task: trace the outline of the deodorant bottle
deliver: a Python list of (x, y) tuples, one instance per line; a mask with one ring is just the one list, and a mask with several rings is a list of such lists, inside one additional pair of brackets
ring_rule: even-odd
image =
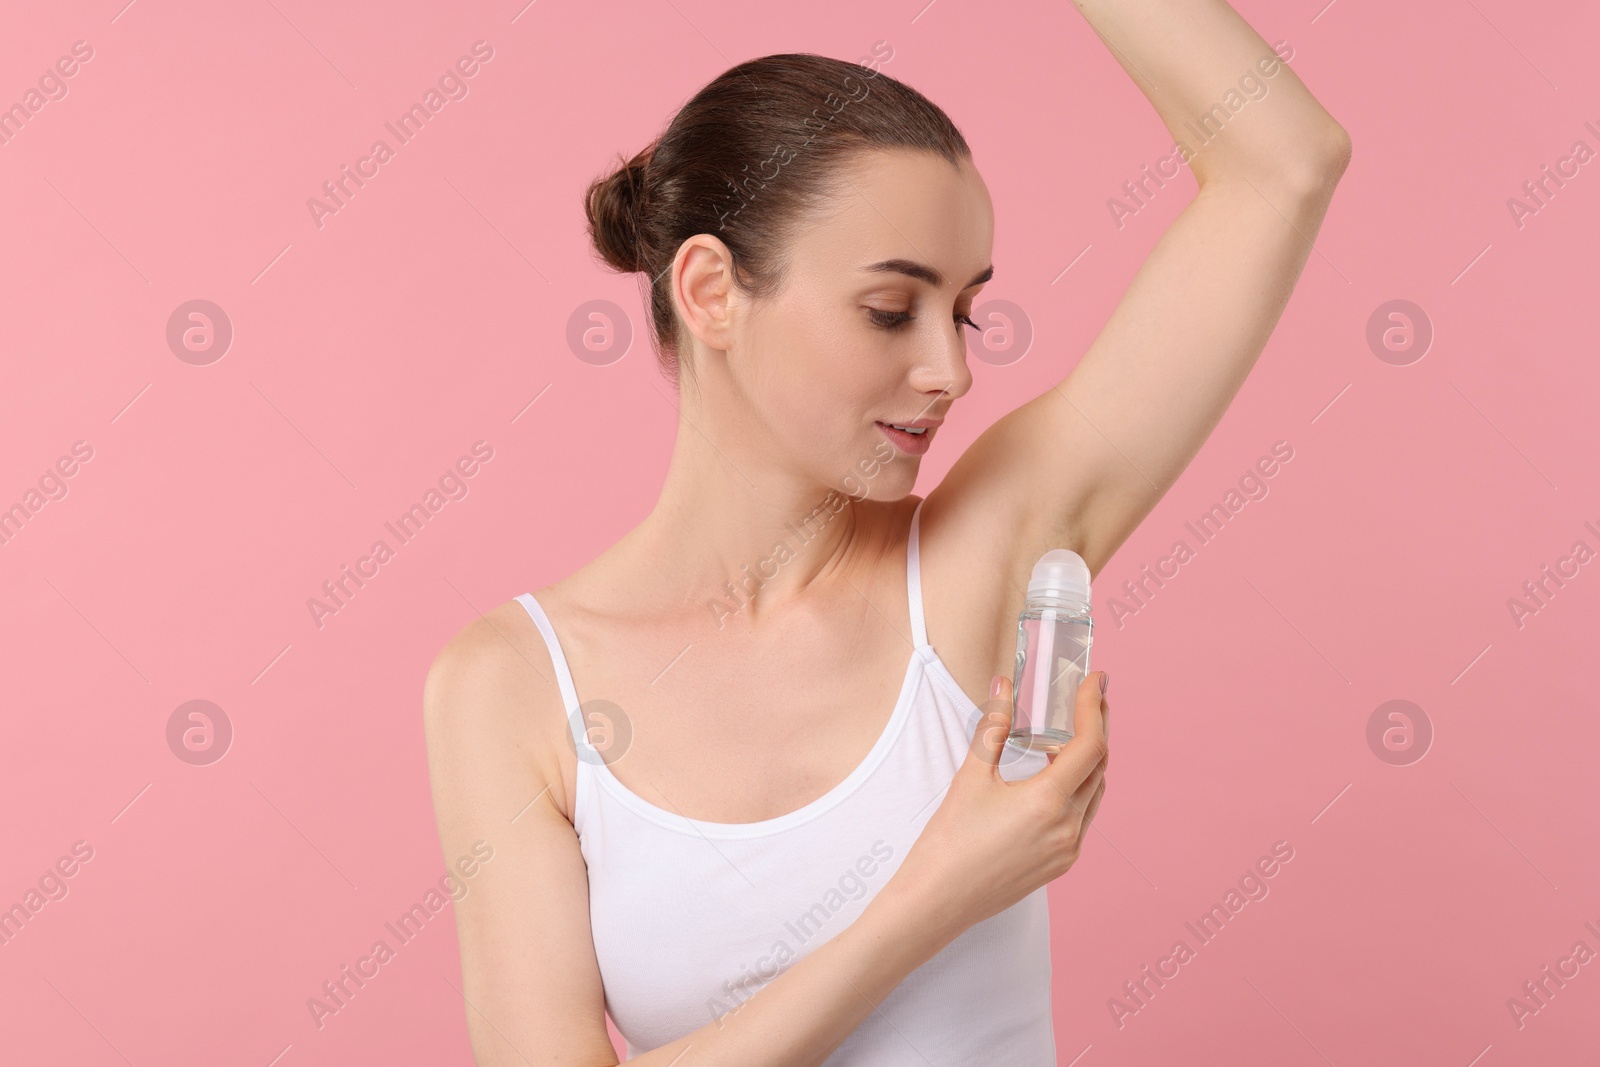
[(1023, 749), (1054, 751), (1072, 739), (1077, 690), (1088, 673), (1093, 624), (1090, 614), (1090, 572), (1083, 558), (1069, 549), (1053, 549), (1040, 558), (1032, 571), (1024, 608), (1018, 620), (1013, 696), (1013, 722), (1007, 743)]

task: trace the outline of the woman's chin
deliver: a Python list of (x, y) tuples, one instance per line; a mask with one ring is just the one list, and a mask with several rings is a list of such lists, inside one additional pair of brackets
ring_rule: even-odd
[(911, 493), (914, 487), (919, 464), (915, 457), (903, 457), (900, 461), (880, 466), (878, 472), (870, 477), (859, 475), (848, 476), (839, 490), (855, 500), (893, 501), (901, 499)]

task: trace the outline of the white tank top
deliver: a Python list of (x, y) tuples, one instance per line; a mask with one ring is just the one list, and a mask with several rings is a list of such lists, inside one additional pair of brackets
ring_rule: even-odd
[[(926, 638), (918, 561), (919, 502), (911, 521), (907, 550), (907, 582), (914, 644), (896, 705), (885, 729), (864, 760), (836, 787), (795, 811), (755, 823), (718, 823), (691, 819), (642, 799), (615, 777), (589, 742), (570, 671), (549, 618), (531, 594), (518, 596), (547, 642), (578, 751), (573, 822), (588, 869), (590, 921), (607, 1007), (632, 1056), (682, 1037), (734, 1010), (791, 965), (854, 921), (899, 865), (937, 807), (966, 752), (982, 712), (963, 692)], [(1047, 896), (1043, 886), (1009, 908), (969, 928), (898, 985), (825, 1062), (830, 1067), (921, 1067), (983, 1063), (992, 1067), (1038, 1067), (1055, 1063)], [(1047, 765), (1043, 754), (1007, 749), (1000, 773), (1009, 781), (1027, 777)]]

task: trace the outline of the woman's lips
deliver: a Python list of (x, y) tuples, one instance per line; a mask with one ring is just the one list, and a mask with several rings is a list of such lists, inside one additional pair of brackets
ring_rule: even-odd
[(882, 422), (874, 423), (898, 450), (907, 454), (919, 456), (925, 454), (931, 446), (931, 440), (935, 431), (931, 426), (919, 434), (909, 433)]

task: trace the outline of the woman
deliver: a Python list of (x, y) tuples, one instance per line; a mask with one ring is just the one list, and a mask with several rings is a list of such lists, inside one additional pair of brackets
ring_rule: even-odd
[[(588, 190), (590, 232), (608, 265), (642, 275), (663, 367), (680, 392), (678, 437), (658, 503), (639, 525), (577, 572), (468, 624), (432, 665), (423, 696), (435, 805), (447, 861), (486, 841), (495, 851), (457, 907), (468, 1024), (478, 1064), (614, 1064), (605, 1011), (628, 1041), (629, 1064), (1053, 1064), (1046, 885), (1070, 867), (1105, 787), (1105, 673), (1092, 673), (1078, 694), (1075, 740), (1051, 756), (1006, 747), (1013, 629), (1031, 564), (1050, 547), (1074, 547), (1096, 574), (1191, 460), (1251, 369), (1287, 301), (1350, 153), (1348, 137), (1259, 36), (1221, 0), (1076, 1), (1181, 144), (1200, 191), (1157, 244), (1097, 340), (1061, 384), (992, 424), (922, 501), (908, 494), (940, 424), (971, 386), (964, 331), (991, 268), (992, 206), (960, 132), (923, 96), (871, 68), (807, 55), (768, 56), (728, 70), (686, 104), (654, 145)], [(1273, 88), (1233, 122), (1243, 78)], [(1210, 142), (1194, 145), (1188, 122), (1209, 123)]]

